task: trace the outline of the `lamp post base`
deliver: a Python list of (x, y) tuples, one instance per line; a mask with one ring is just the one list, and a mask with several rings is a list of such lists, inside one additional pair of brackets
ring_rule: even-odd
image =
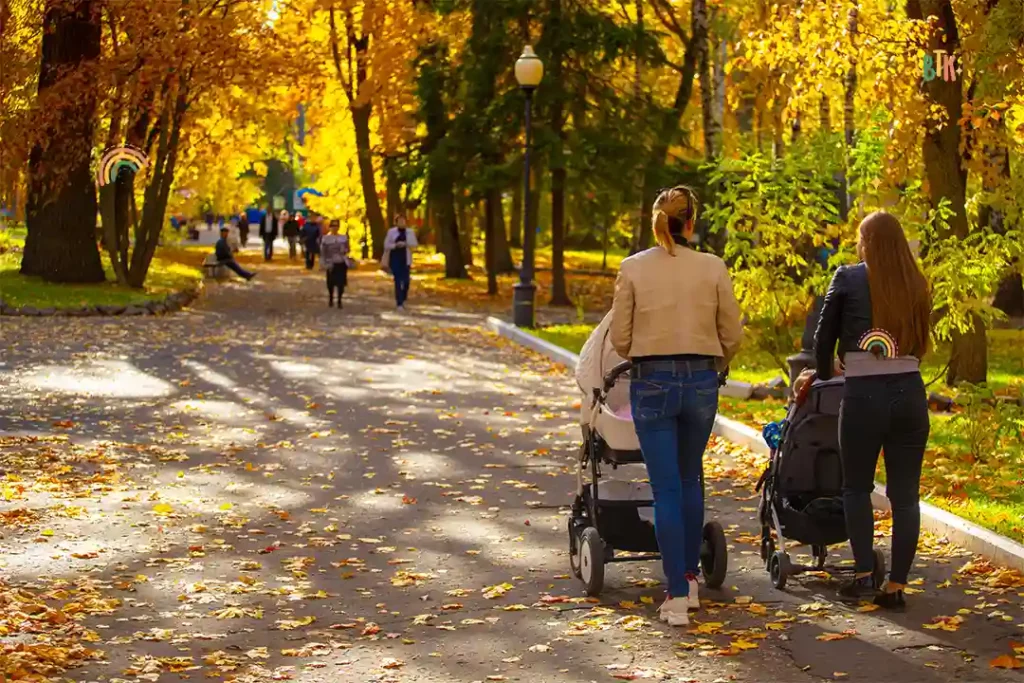
[(534, 283), (525, 283), (521, 282), (514, 285), (513, 300), (513, 322), (517, 327), (524, 328), (532, 328), (534, 325), (534, 310), (536, 287)]

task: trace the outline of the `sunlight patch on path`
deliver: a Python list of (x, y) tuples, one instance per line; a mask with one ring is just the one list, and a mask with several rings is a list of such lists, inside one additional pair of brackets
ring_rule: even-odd
[(15, 378), (14, 383), (27, 390), (89, 396), (117, 398), (157, 398), (171, 395), (176, 390), (170, 383), (141, 371), (129, 362), (121, 360), (93, 360), (77, 365), (39, 365)]

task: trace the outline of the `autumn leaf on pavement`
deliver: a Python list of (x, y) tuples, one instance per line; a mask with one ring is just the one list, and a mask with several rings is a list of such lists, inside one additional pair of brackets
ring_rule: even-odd
[(960, 625), (965, 619), (961, 616), (937, 616), (932, 619), (932, 623), (923, 625), (923, 628), (931, 630), (942, 630), (950, 632), (954, 632), (958, 630)]
[(400, 668), (404, 666), (404, 662), (400, 660), (394, 658), (386, 657), (381, 662), (381, 667), (385, 669), (396, 669)]
[(836, 633), (828, 633), (817, 636), (815, 640), (827, 642), (847, 639), (857, 635), (859, 633), (854, 629), (847, 629), (842, 632)]
[(280, 630), (292, 630), (307, 626), (315, 622), (317, 617), (311, 615), (310, 616), (302, 617), (297, 619), (281, 620), (276, 621), (275, 624), (276, 628)]
[(1014, 669), (1024, 668), (1024, 661), (1010, 654), (1003, 654), (989, 661), (989, 665), (991, 668)]
[(483, 596), (487, 599), (495, 599), (501, 597), (513, 588), (513, 585), (509, 583), (503, 583), (488, 587), (482, 590)]

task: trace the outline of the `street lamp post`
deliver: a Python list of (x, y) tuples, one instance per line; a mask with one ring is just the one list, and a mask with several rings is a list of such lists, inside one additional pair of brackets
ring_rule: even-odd
[(520, 269), (520, 281), (514, 286), (513, 301), (513, 323), (519, 327), (533, 328), (534, 322), (534, 311), (536, 286), (533, 280), (534, 272), (534, 262), (535, 228), (530, 227), (530, 167), (529, 163), (531, 143), (531, 113), (533, 93), (543, 77), (543, 63), (534, 52), (532, 46), (526, 45), (515, 65), (515, 77), (525, 96), (525, 124), (523, 218), (524, 244), (523, 260)]

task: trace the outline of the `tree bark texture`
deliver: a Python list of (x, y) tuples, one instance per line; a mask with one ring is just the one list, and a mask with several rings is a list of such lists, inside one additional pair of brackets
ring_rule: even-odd
[[(966, 208), (967, 171), (962, 163), (960, 151), (961, 131), (959, 123), (963, 109), (962, 79), (947, 81), (940, 77), (923, 84), (924, 91), (931, 101), (946, 111), (946, 122), (942, 127), (928, 130), (925, 134), (922, 151), (931, 204), (937, 206), (942, 198), (948, 199), (953, 213), (949, 221), (951, 236), (962, 238), (968, 236), (969, 226)], [(987, 340), (983, 322), (975, 316), (973, 328), (969, 333), (954, 333), (950, 362), (946, 380), (951, 386), (961, 381), (981, 383), (987, 379)], [(908, 18), (922, 20), (932, 17), (938, 17), (938, 26), (930, 41), (929, 49), (945, 49), (948, 54), (959, 53), (960, 38), (951, 0), (907, 0)]]
[(96, 238), (96, 193), (90, 163), (96, 106), (96, 92), (76, 69), (99, 57), (101, 46), (99, 2), (84, 0), (72, 6), (51, 0), (46, 8), (38, 91), (42, 100), (55, 87), (71, 85), (71, 91), (50, 109), (54, 120), (47, 125), (43, 141), (34, 145), (29, 158), (26, 220), (28, 231), (20, 272), (54, 282), (101, 282), (105, 279)]
[(653, 204), (663, 178), (663, 170), (671, 144), (678, 136), (680, 120), (690, 99), (697, 67), (699, 45), (707, 41), (706, 24), (696, 21), (697, 16), (706, 16), (706, 0), (692, 0), (695, 8), (691, 34), (687, 42), (682, 68), (672, 106), (662, 114), (659, 133), (653, 145), (645, 167), (640, 221), (634, 242), (634, 252), (646, 249), (651, 245), (653, 230), (652, 218)]
[[(565, 112), (564, 89), (557, 88), (551, 104), (549, 121), (554, 138), (550, 155), (551, 171), (551, 191), (552, 273), (551, 306), (572, 306), (566, 287), (564, 254), (566, 229), (565, 224), (565, 197), (566, 173), (564, 153), (565, 135)], [(561, 0), (549, 0), (548, 14), (549, 18), (545, 31), (552, 36), (551, 71), (551, 81), (561, 84), (563, 71), (564, 43)]]

